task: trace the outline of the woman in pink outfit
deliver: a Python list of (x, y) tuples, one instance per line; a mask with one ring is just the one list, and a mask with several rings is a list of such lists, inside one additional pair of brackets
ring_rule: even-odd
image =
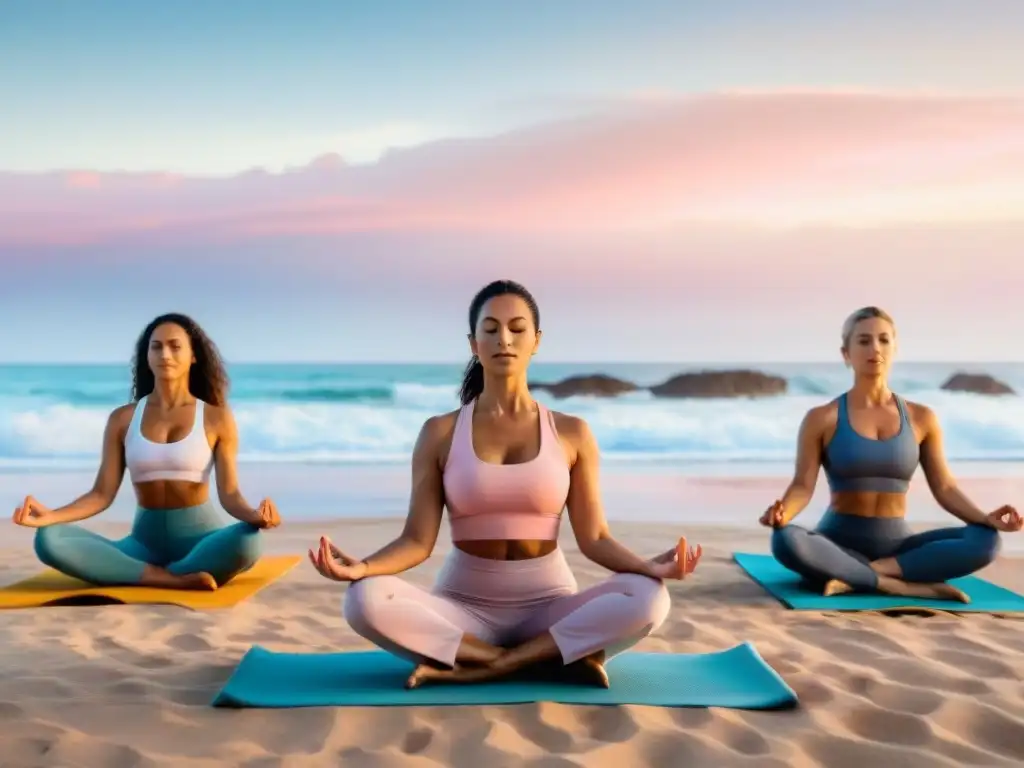
[[(581, 419), (549, 410), (532, 398), (527, 385), (527, 368), (541, 341), (538, 307), (528, 290), (512, 281), (495, 281), (475, 295), (469, 310), (469, 341), (473, 356), (464, 376), (460, 410), (429, 418), (422, 428), (413, 453), (410, 510), (401, 536), (363, 560), (348, 556), (323, 537), (309, 556), (316, 569), (327, 578), (350, 583), (344, 601), (344, 615), (354, 630), (365, 639), (416, 664), (407, 685), (414, 688), (426, 681), (484, 681), (549, 661), (577, 667), (595, 684), (608, 686), (603, 663), (659, 628), (670, 610), (670, 596), (663, 581), (685, 579), (698, 564), (702, 549), (688, 547), (684, 539), (651, 560), (635, 555), (610, 535), (601, 504), (598, 479), (599, 450), (587, 423)], [(564, 508), (582, 554), (614, 574), (602, 582), (581, 592), (557, 542)], [(446, 507), (454, 546), (430, 592), (396, 576), (424, 562), (433, 551)]]

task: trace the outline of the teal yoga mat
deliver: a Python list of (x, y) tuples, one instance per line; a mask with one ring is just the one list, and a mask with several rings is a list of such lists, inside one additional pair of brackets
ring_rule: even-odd
[(213, 706), (277, 708), (325, 706), (414, 706), (514, 704), (544, 701), (572, 704), (607, 705), (633, 704), (672, 707), (725, 707), (741, 709), (773, 709), (796, 705), (796, 694), (747, 642), (726, 650), (708, 654), (625, 653), (611, 659), (606, 667), (610, 681), (608, 689), (569, 683), (512, 680), (467, 684), (432, 684), (408, 691), (403, 686), (413, 667), (409, 662), (379, 650), (331, 653), (276, 653), (255, 645), (248, 651), (230, 679), (212, 702)]
[(971, 576), (950, 580), (950, 584), (954, 585), (970, 597), (971, 602), (966, 604), (952, 601), (899, 597), (880, 594), (846, 594), (826, 597), (802, 584), (801, 577), (783, 566), (771, 555), (742, 553), (733, 553), (734, 560), (748, 575), (774, 597), (791, 609), (811, 611), (925, 611), (966, 612), (999, 614), (1024, 613), (1024, 597), (980, 578)]

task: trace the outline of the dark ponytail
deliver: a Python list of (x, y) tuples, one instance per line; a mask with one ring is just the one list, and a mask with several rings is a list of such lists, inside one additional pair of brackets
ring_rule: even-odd
[(482, 393), (484, 385), (484, 370), (482, 364), (478, 358), (474, 355), (467, 365), (464, 374), (460, 394), (461, 405), (466, 405), (473, 401)]
[[(540, 319), (538, 306), (534, 298), (524, 286), (511, 280), (498, 280), (488, 284), (475, 295), (470, 305), (468, 318), (470, 337), (475, 333), (480, 313), (487, 302), (493, 298), (505, 295), (514, 295), (524, 300), (529, 308), (536, 330), (540, 331)], [(460, 392), (461, 405), (466, 405), (480, 396), (484, 387), (484, 367), (475, 354), (466, 366)]]

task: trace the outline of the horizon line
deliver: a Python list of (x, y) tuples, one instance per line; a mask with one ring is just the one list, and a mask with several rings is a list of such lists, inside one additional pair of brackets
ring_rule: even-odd
[[(532, 364), (545, 366), (560, 365), (583, 366), (587, 365), (644, 366), (648, 365), (667, 366), (677, 365), (682, 366), (749, 367), (780, 365), (804, 365), (843, 364), (837, 359), (737, 360), (609, 360), (551, 360), (537, 361)], [(447, 366), (451, 365), (464, 366), (469, 360), (360, 360), (356, 359), (316, 360), (272, 360), (239, 359), (223, 361), (227, 367), (240, 365), (251, 366), (283, 367), (302, 366)], [(32, 360), (0, 360), (0, 367), (99, 367), (120, 366), (131, 367), (131, 361), (105, 360), (88, 361)], [(953, 359), (913, 359), (897, 361), (895, 365), (1011, 365), (1024, 364), (1024, 359), (959, 360)]]

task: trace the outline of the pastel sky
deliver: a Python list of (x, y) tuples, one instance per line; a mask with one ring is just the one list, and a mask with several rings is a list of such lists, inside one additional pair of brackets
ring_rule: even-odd
[(241, 4), (25, 1), (4, 5), (0, 22), (0, 300), (6, 312), (0, 360), (121, 360), (148, 317), (170, 309), (194, 313), (232, 360), (457, 360), (465, 357), (465, 308), (475, 289), (497, 276), (519, 279), (541, 300), (545, 357), (555, 360), (777, 361), (835, 359), (842, 318), (859, 305), (878, 302), (897, 316), (905, 360), (1021, 360), (1024, 271), (1024, 2), (900, 2), (657, 2), (557, 1), (542, 4), (461, 2), (248, 2)]

